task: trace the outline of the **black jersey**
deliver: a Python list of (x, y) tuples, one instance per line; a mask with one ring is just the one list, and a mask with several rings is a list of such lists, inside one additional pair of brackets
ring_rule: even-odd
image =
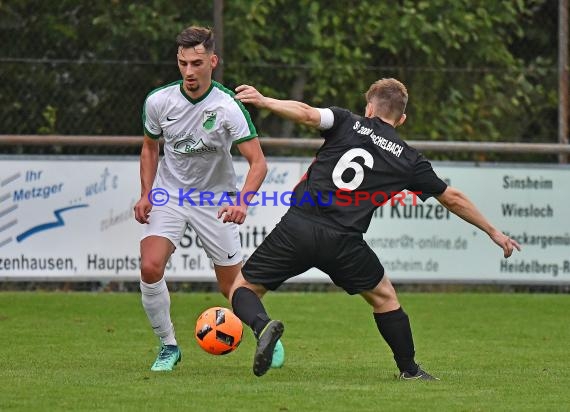
[(371, 118), (361, 117), (343, 108), (331, 107), (334, 117), (333, 127), (320, 133), (325, 141), (317, 153), (314, 161), (296, 187), (291, 202), (291, 207), (295, 209), (327, 221), (339, 228), (363, 233), (367, 230), (375, 209), (395, 196), (401, 198), (405, 189), (415, 193), (423, 201), (432, 196), (441, 194), (448, 187), (434, 172), (430, 163), (421, 153), (406, 144), (398, 135), (394, 127), (377, 117)]

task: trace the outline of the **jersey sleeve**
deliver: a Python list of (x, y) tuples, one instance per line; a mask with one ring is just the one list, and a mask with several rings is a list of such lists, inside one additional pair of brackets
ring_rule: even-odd
[(159, 122), (159, 113), (157, 101), (152, 95), (146, 98), (143, 108), (142, 115), (143, 126), (144, 134), (152, 138), (157, 139), (162, 135), (162, 129)]
[(342, 126), (345, 121), (351, 117), (351, 113), (347, 110), (342, 108), (336, 107), (331, 107), (329, 108), (332, 112), (334, 117), (333, 125), (329, 128), (321, 131), (321, 136), (326, 139), (330, 140), (339, 135), (338, 131), (342, 129)]
[(331, 128), (334, 124), (334, 115), (331, 109), (325, 108), (327, 109), (317, 108), (318, 113), (319, 112), (321, 119), (320, 118), (320, 123), (318, 128), (321, 130), (326, 130)]
[(411, 183), (407, 189), (417, 193), (419, 198), (424, 201), (433, 196), (437, 196), (444, 192), (447, 187), (447, 184), (437, 176), (430, 163), (423, 155), (419, 154), (414, 166)]
[(237, 144), (250, 140), (258, 136), (256, 129), (251, 119), (251, 117), (248, 111), (240, 101), (234, 99), (235, 104), (231, 104), (227, 113), (226, 126), (231, 136), (232, 141)]

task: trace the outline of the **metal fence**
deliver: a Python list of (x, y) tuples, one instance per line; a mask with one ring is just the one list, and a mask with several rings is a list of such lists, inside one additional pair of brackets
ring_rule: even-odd
[[(68, 136), (64, 135), (52, 136), (30, 135), (0, 135), (0, 154), (44, 154), (48, 155), (59, 154), (69, 155), (82, 154), (98, 154), (139, 155), (142, 143), (142, 136)], [(459, 141), (451, 142), (417, 141), (407, 141), (411, 146), (433, 155), (444, 154), (447, 159), (452, 158), (457, 154), (472, 156), (471, 159), (492, 160), (489, 156), (493, 155), (504, 161), (515, 160), (521, 161), (526, 156), (531, 156), (535, 159), (540, 158), (553, 161), (559, 156), (570, 155), (570, 145), (554, 143), (538, 143), (472, 142)], [(323, 139), (307, 138), (263, 137), (260, 141), (265, 154), (278, 155), (298, 155), (313, 156), (315, 152), (323, 143)]]
[[(4, 59), (0, 56), (0, 76), (2, 83), (0, 91), (0, 134), (134, 135), (142, 133), (141, 110), (146, 96), (152, 89), (179, 79), (179, 75), (175, 61), (158, 63), (107, 61), (88, 62), (55, 60), (40, 61), (24, 59)], [(394, 77), (404, 79), (412, 93), (413, 103), (410, 107), (410, 118), (416, 120), (413, 110), (420, 103), (422, 95), (435, 93), (444, 86), (434, 86), (434, 82), (445, 82), (446, 88), (461, 88), (463, 84), (482, 83), (488, 74), (503, 70), (485, 67), (475, 68), (444, 68), (379, 66), (355, 68), (355, 77), (367, 79), (369, 85), (379, 77)], [(549, 96), (557, 96), (557, 70), (554, 62), (541, 73), (533, 73), (533, 67), (526, 68), (528, 74), (540, 81), (545, 91), (540, 106), (550, 108), (550, 113), (542, 111), (519, 111), (520, 123), (527, 125), (528, 136), (509, 136), (511, 131), (504, 129), (505, 139), (533, 141), (537, 135), (557, 137), (557, 99)], [(308, 67), (288, 67), (268, 65), (250, 65), (248, 78), (271, 78), (273, 72), (280, 70), (297, 71), (309, 80), (320, 74)], [(280, 130), (272, 127), (273, 119), (262, 116), (253, 108), (252, 113), (254, 122), (262, 132)], [(435, 106), (433, 112), (424, 109), (426, 118), (420, 120), (428, 123), (440, 121), (440, 114)], [(515, 101), (521, 90), (512, 89), (504, 92), (503, 101)], [(232, 88), (247, 80), (231, 79), (226, 75), (227, 87)], [(232, 63), (228, 63), (225, 72), (231, 73)], [(337, 104), (343, 104), (343, 97), (339, 95)], [(467, 102), (457, 102), (458, 110)], [(353, 91), (359, 94), (364, 91)]]

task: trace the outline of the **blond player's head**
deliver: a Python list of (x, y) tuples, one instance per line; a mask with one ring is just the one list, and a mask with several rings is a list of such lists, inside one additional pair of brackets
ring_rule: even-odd
[(408, 100), (408, 93), (406, 87), (398, 80), (391, 78), (383, 78), (373, 83), (368, 90), (365, 95), (367, 103), (366, 114), (369, 118), (376, 116), (388, 121), (396, 126), (401, 125), (406, 119), (405, 111)]

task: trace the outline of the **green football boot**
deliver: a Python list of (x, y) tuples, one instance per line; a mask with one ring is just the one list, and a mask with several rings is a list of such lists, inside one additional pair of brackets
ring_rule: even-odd
[(285, 359), (285, 353), (283, 345), (280, 339), (279, 339), (276, 344), (273, 353), (273, 357), (271, 363), (271, 368), (280, 368), (283, 366)]
[(174, 367), (181, 359), (181, 352), (178, 346), (174, 345), (162, 345), (160, 349), (159, 353), (156, 359), (151, 368), (151, 371), (172, 371)]

